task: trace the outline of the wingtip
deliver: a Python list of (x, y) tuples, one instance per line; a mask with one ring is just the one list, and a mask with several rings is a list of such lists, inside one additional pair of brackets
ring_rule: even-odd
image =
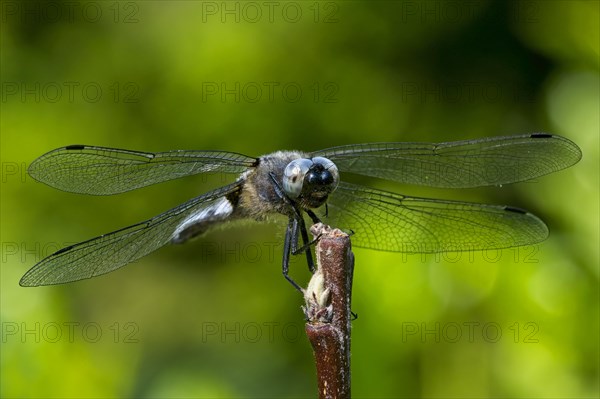
[(32, 284), (26, 280), (26, 275), (22, 277), (19, 282), (19, 286), (24, 287), (32, 287), (37, 285)]

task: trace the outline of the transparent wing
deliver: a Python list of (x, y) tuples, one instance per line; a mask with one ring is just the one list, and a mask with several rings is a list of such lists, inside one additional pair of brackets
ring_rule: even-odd
[(312, 153), (313, 156), (323, 156), (333, 161), (341, 172), (347, 172), (390, 180), (410, 184), (451, 188), (462, 188), (505, 184), (533, 179), (568, 167), (578, 162), (581, 157), (581, 151), (576, 144), (560, 136), (540, 133), (516, 136), (496, 137), (436, 144), (422, 143), (377, 143), (350, 145), (335, 147)]
[(517, 208), (509, 207), (411, 197), (345, 183), (341, 183), (328, 202), (328, 216), (322, 220), (331, 226), (353, 231), (351, 238), (353, 245), (377, 250), (414, 253), (428, 253), (450, 251), (462, 251), (488, 249), (496, 249), (533, 244), (544, 240), (548, 235), (548, 230), (544, 222), (532, 214)]
[(234, 192), (239, 189), (241, 183), (237, 182), (193, 199), (179, 206), (146, 221), (64, 248), (47, 257), (34, 266), (20, 280), (20, 286), (35, 286), (56, 284), (70, 282), (105, 274), (134, 261), (169, 243), (178, 226), (191, 215), (196, 214), (209, 207), (226, 195)]
[(74, 145), (56, 149), (38, 158), (30, 165), (28, 172), (36, 180), (58, 189), (65, 191), (93, 195), (107, 195), (120, 193), (185, 176), (201, 173), (240, 173), (253, 165), (256, 159), (235, 153), (206, 151), (189, 151), (185, 150), (156, 153), (150, 153), (100, 147)]

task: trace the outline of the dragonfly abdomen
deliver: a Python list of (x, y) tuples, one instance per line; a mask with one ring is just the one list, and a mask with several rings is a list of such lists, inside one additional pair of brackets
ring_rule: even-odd
[(227, 197), (222, 197), (211, 205), (201, 209), (190, 215), (179, 224), (172, 236), (171, 243), (176, 244), (184, 243), (190, 239), (200, 235), (204, 233), (215, 225), (221, 223), (230, 219), (234, 211), (234, 206)]

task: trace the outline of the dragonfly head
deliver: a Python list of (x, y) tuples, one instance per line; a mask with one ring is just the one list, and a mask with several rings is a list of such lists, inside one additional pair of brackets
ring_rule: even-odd
[(283, 175), (283, 188), (286, 194), (291, 198), (310, 208), (317, 208), (321, 206), (326, 202), (329, 195), (337, 188), (339, 181), (339, 174), (336, 165), (328, 159), (323, 157), (315, 157), (311, 159), (302, 158), (294, 160), (287, 165)]

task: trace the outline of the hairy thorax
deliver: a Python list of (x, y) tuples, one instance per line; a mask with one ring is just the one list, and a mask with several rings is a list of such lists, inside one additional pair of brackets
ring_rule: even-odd
[(281, 197), (281, 193), (277, 193), (277, 189), (270, 173), (272, 173), (277, 183), (281, 185), (283, 177), (283, 172), (288, 164), (295, 159), (304, 158), (310, 156), (305, 153), (297, 151), (279, 151), (274, 153), (260, 157), (258, 166), (254, 169), (250, 170), (239, 178), (246, 180), (240, 193), (238, 210), (240, 217), (250, 217), (259, 220), (263, 220), (268, 214), (277, 213), (293, 217), (291, 208), (286, 204), (285, 200)]

